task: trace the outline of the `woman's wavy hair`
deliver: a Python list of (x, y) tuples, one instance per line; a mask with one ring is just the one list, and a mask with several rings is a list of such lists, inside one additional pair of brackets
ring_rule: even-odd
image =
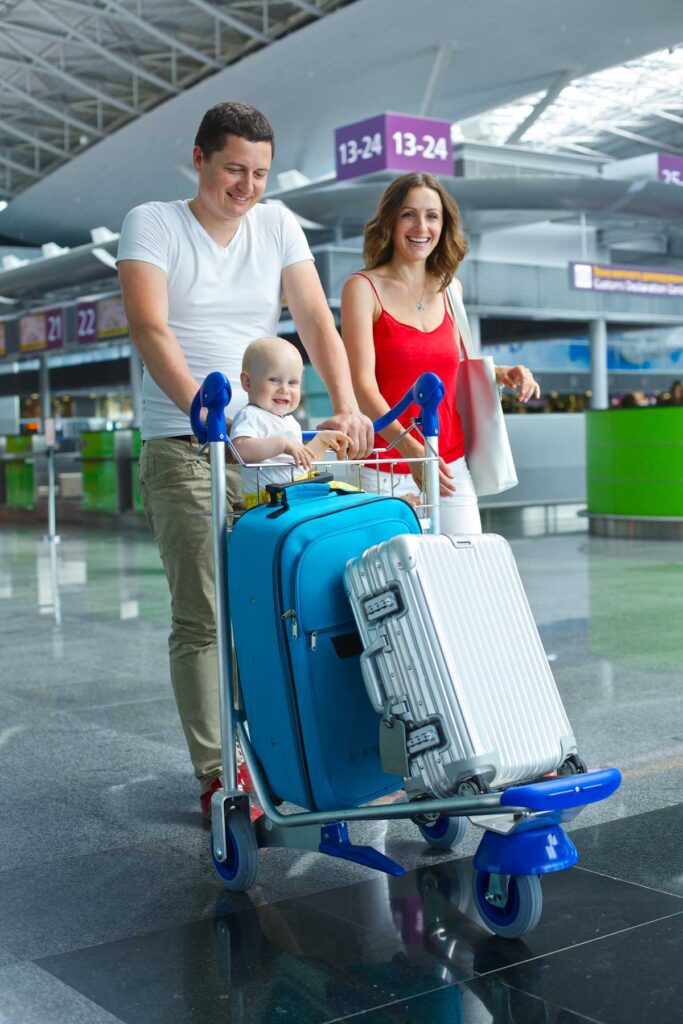
[(400, 211), (410, 190), (417, 187), (426, 187), (438, 193), (443, 206), (443, 225), (439, 241), (427, 260), (426, 265), (428, 271), (440, 279), (444, 288), (449, 285), (468, 248), (468, 243), (462, 231), (460, 212), (456, 203), (437, 178), (429, 174), (416, 172), (403, 175), (392, 182), (382, 194), (376, 215), (365, 224), (363, 255), (366, 268), (373, 269), (389, 262), (393, 254), (392, 234)]

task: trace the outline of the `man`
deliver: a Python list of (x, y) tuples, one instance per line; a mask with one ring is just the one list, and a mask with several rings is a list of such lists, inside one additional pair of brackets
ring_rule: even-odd
[[(210, 466), (198, 456), (199, 447), (190, 430), (188, 412), (199, 385), (209, 372), (220, 369), (230, 379), (235, 397), (226, 415), (232, 416), (245, 401), (239, 380), (243, 350), (256, 337), (276, 334), (283, 292), (302, 341), (328, 389), (335, 415), (324, 424), (350, 436), (349, 457), (366, 457), (372, 446), (372, 427), (355, 402), (347, 360), (303, 233), (292, 214), (280, 205), (257, 205), (264, 192), (274, 152), (274, 132), (263, 114), (244, 103), (221, 103), (206, 112), (195, 139), (193, 163), (198, 176), (197, 196), (188, 201), (145, 204), (130, 211), (122, 228), (118, 254), (118, 269), (130, 332), (144, 362), (140, 488), (148, 520), (158, 543), (171, 594), (172, 626), (169, 642), (172, 685), (200, 790), (200, 804), (205, 820), (209, 814), (211, 793), (218, 787), (221, 761), (212, 554), (210, 530)], [(234, 503), (239, 494), (237, 474), (228, 469), (228, 501)]]

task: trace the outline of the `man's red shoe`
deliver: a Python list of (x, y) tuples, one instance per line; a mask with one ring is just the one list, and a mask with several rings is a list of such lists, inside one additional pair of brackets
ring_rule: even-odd
[[(254, 789), (252, 780), (249, 772), (246, 763), (242, 762), (239, 766), (237, 772), (237, 783), (238, 787), (246, 792), (253, 793)], [(250, 802), (250, 807), (251, 821), (254, 822), (265, 813), (261, 809), (252, 799)]]
[(213, 780), (209, 789), (200, 796), (200, 808), (203, 822), (205, 826), (211, 826), (211, 799), (214, 792), (222, 787), (222, 781), (219, 776)]
[[(200, 806), (203, 822), (209, 828), (211, 824), (211, 799), (214, 792), (222, 787), (222, 781), (219, 777), (213, 780), (209, 790), (202, 794), (200, 798)], [(241, 763), (238, 768), (237, 773), (237, 787), (246, 792), (253, 793), (253, 784), (249, 773), (245, 763)], [(255, 821), (263, 815), (263, 811), (251, 799), (250, 804), (251, 821)]]

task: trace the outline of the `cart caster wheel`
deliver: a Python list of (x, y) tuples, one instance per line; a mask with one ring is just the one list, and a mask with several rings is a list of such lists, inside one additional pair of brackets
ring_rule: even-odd
[(226, 814), (227, 859), (221, 862), (215, 856), (213, 830), (211, 834), (211, 853), (215, 869), (224, 886), (230, 891), (241, 892), (248, 890), (254, 883), (258, 868), (258, 848), (255, 833), (249, 821), (242, 812), (234, 809)]
[(568, 776), (587, 773), (587, 767), (584, 761), (577, 755), (569, 755), (559, 768), (557, 772), (558, 776)]
[(463, 817), (455, 817), (439, 816), (431, 823), (416, 822), (422, 836), (428, 845), (437, 849), (450, 849), (461, 843), (467, 832), (467, 819)]
[(492, 932), (506, 938), (516, 938), (526, 934), (536, 927), (540, 919), (542, 911), (542, 893), (540, 879), (535, 875), (512, 875), (509, 879), (507, 900), (504, 905), (498, 906), (486, 899), (490, 876), (488, 872), (475, 870), (473, 878), (473, 892), (476, 905), (482, 919)]

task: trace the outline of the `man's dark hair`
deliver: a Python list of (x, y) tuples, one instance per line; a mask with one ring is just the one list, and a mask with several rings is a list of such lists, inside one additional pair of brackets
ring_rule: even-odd
[(195, 145), (200, 147), (205, 158), (209, 158), (224, 147), (226, 135), (235, 135), (252, 142), (270, 142), (274, 156), (274, 133), (270, 124), (263, 114), (255, 108), (247, 104), (235, 102), (226, 102), (217, 104), (208, 110), (203, 117), (195, 139)]

